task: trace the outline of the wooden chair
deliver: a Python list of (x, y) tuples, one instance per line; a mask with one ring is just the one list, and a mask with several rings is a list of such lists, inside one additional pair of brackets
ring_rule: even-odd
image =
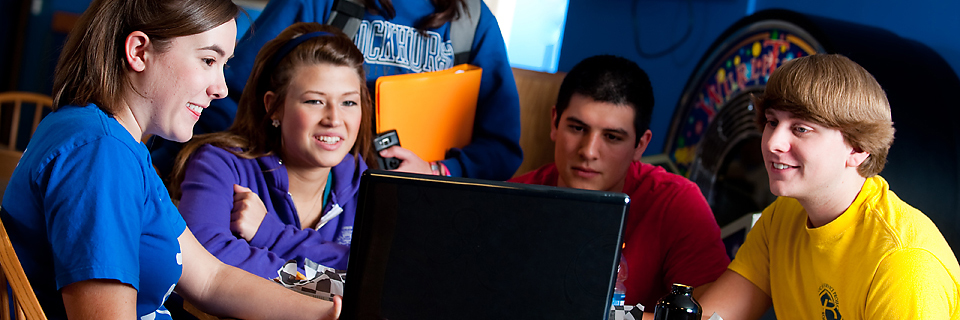
[[(0, 305), (0, 319), (6, 320), (10, 319), (11, 311), (9, 308), (11, 299), (13, 300), (15, 319), (47, 319), (29, 282), (19, 261), (2, 221), (0, 221), (0, 268), (2, 268), (0, 275)], [(13, 296), (8, 296), (7, 284), (12, 288)]]
[[(46, 319), (33, 290), (20, 263), (4, 226), (0, 220), (0, 268), (2, 272), (0, 276), (0, 319), (9, 320), (12, 313), (18, 319)], [(0, 195), (1, 197), (12, 174), (20, 159), (22, 153), (16, 149), (16, 144), (22, 107), (26, 104), (34, 106), (32, 134), (36, 129), (43, 114), (44, 109), (52, 109), (52, 98), (41, 94), (25, 92), (2, 92), (0, 96), (0, 106), (5, 107), (12, 104), (13, 110), (10, 125), (10, 135), (7, 145), (0, 145)], [(13, 296), (9, 295), (7, 289), (8, 285), (12, 290)], [(13, 310), (10, 310), (11, 300), (13, 304)]]
[(4, 92), (0, 94), (0, 106), (13, 105), (13, 112), (10, 125), (9, 138), (5, 146), (0, 145), (0, 147), (9, 150), (17, 150), (16, 146), (21, 115), (21, 110), (24, 104), (32, 105), (34, 106), (31, 135), (35, 132), (43, 115), (44, 111), (52, 109), (53, 102), (51, 97), (46, 95), (28, 92)]
[(22, 154), (22, 152), (0, 149), (0, 198), (1, 200), (5, 190), (15, 168), (17, 166)]
[(550, 138), (551, 124), (551, 109), (555, 105), (560, 86), (566, 73), (547, 73), (515, 68), (512, 68), (520, 99), (521, 127), (520, 145), (524, 153), (524, 159), (514, 176), (520, 175), (536, 169), (543, 165), (554, 161), (554, 143)]

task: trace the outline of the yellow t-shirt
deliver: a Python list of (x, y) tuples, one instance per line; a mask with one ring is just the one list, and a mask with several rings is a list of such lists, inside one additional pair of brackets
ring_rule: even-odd
[(960, 271), (956, 257), (938, 229), (924, 214), (898, 198), (883, 178), (875, 176), (867, 179), (856, 199), (846, 211), (832, 222), (817, 228), (808, 228), (806, 211), (794, 198), (781, 197), (766, 208), (728, 268), (746, 278), (770, 296), (778, 319), (960, 319), (959, 279)]

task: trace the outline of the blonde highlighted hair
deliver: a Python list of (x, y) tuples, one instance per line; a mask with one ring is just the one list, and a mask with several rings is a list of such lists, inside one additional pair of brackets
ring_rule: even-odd
[(834, 54), (819, 54), (795, 59), (783, 64), (768, 79), (764, 93), (754, 98), (754, 105), (756, 109), (756, 120), (761, 130), (765, 124), (765, 112), (769, 109), (789, 112), (799, 118), (841, 131), (846, 143), (857, 150), (871, 154), (857, 169), (859, 174), (864, 177), (870, 177), (881, 172), (885, 164), (888, 151), (893, 142), (895, 129), (892, 122), (890, 106), (884, 91), (869, 72), (845, 56)]

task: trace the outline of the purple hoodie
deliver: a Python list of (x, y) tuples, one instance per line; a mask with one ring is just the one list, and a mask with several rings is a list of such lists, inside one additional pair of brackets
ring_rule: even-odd
[[(223, 149), (208, 144), (200, 147), (188, 161), (184, 180), (181, 185), (182, 193), (179, 210), (190, 229), (201, 244), (224, 263), (238, 267), (259, 276), (270, 279), (277, 277), (277, 272), (287, 260), (308, 258), (320, 264), (342, 270), (346, 270), (356, 210), (360, 176), (368, 168), (362, 160), (355, 164), (353, 156), (349, 154), (336, 166), (332, 168), (332, 186), (328, 200), (323, 209), (323, 217), (341, 212), (318, 230), (301, 228), (299, 217), (289, 192), (287, 170), (278, 157), (273, 155), (252, 159), (241, 158)], [(267, 209), (267, 213), (252, 241), (248, 242), (234, 235), (230, 229), (231, 212), (234, 197), (233, 183), (249, 188), (258, 195)]]

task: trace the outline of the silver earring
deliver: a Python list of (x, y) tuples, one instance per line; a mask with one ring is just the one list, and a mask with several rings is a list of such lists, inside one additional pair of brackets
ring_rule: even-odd
[(272, 126), (275, 127), (279, 127), (280, 125), (280, 121), (277, 119), (273, 119), (272, 122)]

